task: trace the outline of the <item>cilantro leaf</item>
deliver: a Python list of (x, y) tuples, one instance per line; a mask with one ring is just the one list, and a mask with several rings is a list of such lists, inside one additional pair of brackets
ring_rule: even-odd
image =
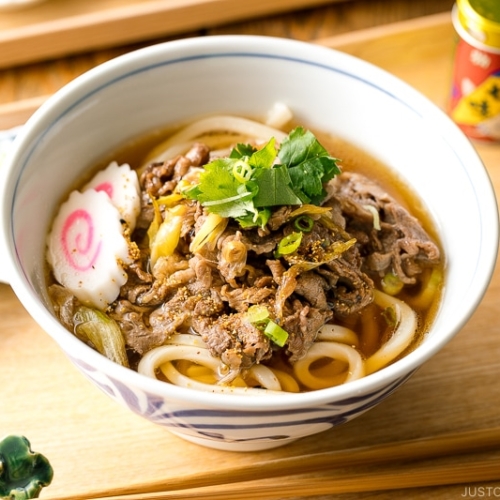
[(254, 153), (257, 151), (256, 148), (251, 145), (247, 144), (238, 143), (235, 148), (233, 148), (229, 156), (229, 158), (236, 159), (240, 159), (246, 157), (250, 157)]
[(276, 158), (277, 154), (275, 143), (275, 139), (273, 136), (264, 147), (259, 150), (254, 152), (249, 159), (249, 164), (253, 167), (263, 169), (271, 169)]
[(320, 202), (324, 196), (324, 191), (322, 179), (324, 171), (321, 158), (313, 158), (289, 169), (289, 172), (293, 187), (297, 194), (304, 203), (308, 203), (312, 202), (316, 204)]
[(300, 127), (297, 127), (289, 133), (289, 134), (282, 142), (279, 153), (280, 160), (285, 164), (290, 167), (298, 165), (311, 158), (323, 156), (328, 156), (328, 153), (322, 145), (317, 140), (313, 133)]
[(230, 217), (235, 218), (247, 215), (248, 212), (254, 212), (254, 207), (251, 200), (255, 194), (255, 186), (253, 190), (247, 190), (246, 185), (239, 182), (232, 173), (232, 167), (234, 162), (225, 158), (214, 160), (214, 161), (205, 165), (204, 170), (200, 175), (200, 182), (194, 187), (184, 193), (188, 198), (197, 200), (204, 206), (209, 207), (209, 211), (217, 214), (223, 217)]
[(254, 200), (254, 204), (257, 208), (286, 205), (301, 205), (302, 201), (291, 187), (291, 178), (289, 174), (289, 169), (284, 165), (278, 165), (273, 168), (269, 168), (260, 170), (255, 180), (259, 188)]
[(292, 183), (292, 188), (303, 203), (309, 203), (320, 204), (325, 194), (323, 184), (327, 182), (340, 172), (336, 159), (331, 157), (326, 149), (322, 146), (311, 132), (305, 130), (301, 127), (297, 127), (283, 140), (278, 155), (279, 159), (288, 167)]
[(231, 152), (229, 157), (215, 160), (206, 165), (200, 176), (198, 184), (185, 192), (186, 197), (199, 201), (209, 212), (236, 219), (242, 227), (265, 226), (271, 214), (270, 207), (308, 203), (320, 204), (325, 195), (324, 184), (340, 172), (336, 159), (332, 158), (311, 132), (297, 126), (282, 142), (280, 149), (276, 152), (275, 139), (271, 138), (265, 146), (258, 150), (250, 144), (238, 144)]

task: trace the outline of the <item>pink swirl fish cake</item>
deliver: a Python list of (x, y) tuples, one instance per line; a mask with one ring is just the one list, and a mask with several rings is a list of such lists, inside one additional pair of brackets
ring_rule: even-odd
[(124, 164), (119, 166), (117, 162), (111, 162), (107, 168), (97, 173), (94, 177), (83, 189), (85, 191), (89, 189), (106, 192), (128, 225), (131, 231), (134, 230), (137, 217), (140, 211), (140, 188), (138, 178), (136, 172), (132, 170), (128, 164)]
[(60, 209), (56, 217), (48, 240), (47, 259), (52, 268), (56, 280), (71, 291), (82, 302), (104, 310), (118, 295), (120, 288), (128, 280), (123, 266), (131, 263), (128, 240), (124, 236), (124, 231), (121, 221), (121, 214), (111, 202), (107, 194), (93, 190), (82, 192), (74, 191)]
[(55, 219), (47, 241), (47, 259), (56, 280), (71, 291), (81, 302), (103, 310), (118, 297), (120, 287), (127, 282), (126, 266), (132, 262), (129, 235), (135, 226), (137, 216), (140, 210), (139, 185), (137, 175), (127, 164), (120, 166), (113, 161), (106, 169), (98, 173), (84, 188), (83, 192), (73, 191), (66, 202), (62, 204)]

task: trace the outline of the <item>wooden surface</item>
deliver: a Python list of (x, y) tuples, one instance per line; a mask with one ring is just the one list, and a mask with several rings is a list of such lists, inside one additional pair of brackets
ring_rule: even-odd
[[(237, 23), (220, 22), (215, 24), (206, 20), (197, 28), (185, 29), (176, 35), (166, 33), (154, 34), (155, 38), (142, 38), (132, 45), (121, 45), (113, 44), (97, 50), (89, 50), (87, 40), (69, 50), (64, 42), (59, 48), (72, 54), (62, 57), (43, 55), (36, 51), (37, 57), (30, 63), (13, 62), (7, 66), (0, 65), (0, 129), (8, 127), (15, 120), (6, 118), (6, 112), (16, 115), (19, 107), (12, 108), (13, 104), (28, 107), (38, 103), (47, 95), (52, 93), (77, 76), (99, 63), (143, 45), (183, 37), (223, 34), (257, 34), (305, 40), (319, 39), (403, 20), (441, 12), (450, 12), (454, 0), (342, 0), (332, 1), (322, 7), (294, 10), (278, 15), (262, 17), (248, 16)], [(283, 4), (288, 3), (298, 5), (297, 1), (291, 2), (282, 0), (264, 1), (232, 0), (236, 4)], [(7, 37), (10, 31), (3, 32), (0, 27), (0, 57), (11, 57), (1, 46), (2, 37)], [(46, 0), (46, 6), (71, 4), (72, 0)], [(81, 0), (80, 3), (109, 4), (112, 0)], [(113, 0), (115, 5), (125, 5), (134, 0)], [(24, 114), (18, 114), (15, 121), (24, 120), (30, 113), (25, 111)], [(162, 0), (163, 4), (176, 4), (175, 0)], [(301, 0), (302, 5), (312, 5), (310, 0)], [(0, 24), (4, 15), (0, 13)], [(27, 102), (28, 98), (36, 101)], [(28, 15), (20, 11), (20, 15)], [(99, 36), (107, 36), (104, 32)], [(78, 49), (78, 53), (72, 52)]]
[(324, 4), (332, 0), (128, 0), (47, 0), (33, 7), (4, 13), (0, 17), (0, 66), (30, 62), (42, 58), (65, 55), (71, 53), (113, 45), (152, 39), (156, 37), (181, 33), (187, 30), (202, 29), (212, 25), (217, 25), (254, 16), (275, 14), (283, 11)]
[[(29, 438), (34, 450), (41, 452), (49, 459), (55, 470), (53, 484), (42, 492), (41, 498), (61, 498), (96, 490), (112, 491), (125, 484), (140, 483), (206, 470), (218, 470), (230, 465), (247, 464), (260, 460), (434, 435), (454, 431), (500, 427), (500, 323), (498, 319), (498, 305), (500, 297), (500, 270), (496, 270), (490, 286), (478, 310), (456, 338), (414, 375), (406, 385), (380, 405), (350, 423), (272, 451), (243, 454), (204, 449), (184, 441), (118, 406), (87, 382), (70, 364), (54, 343), (27, 315), (9, 287), (0, 284), (0, 434), (23, 434)], [(448, 13), (446, 13), (387, 26), (376, 26), (362, 31), (322, 37), (316, 42), (348, 52), (389, 70), (429, 96), (438, 106), (445, 107), (448, 94), (454, 37)], [(398, 490), (386, 492), (335, 495), (335, 499), (454, 499), (471, 497), (479, 492), (499, 491), (500, 482)], [(475, 144), (490, 174), (498, 196), (500, 196), (500, 145)], [(33, 77), (30, 99), (49, 92), (40, 92), (48, 68), (57, 69), (57, 63), (39, 67), (38, 79)], [(448, 459), (474, 463), (480, 458), (499, 457), (500, 451), (482, 455)], [(10, 108), (28, 104), (23, 100), (10, 99)], [(62, 75), (71, 64), (70, 60), (60, 60)], [(94, 61), (107, 56), (99, 54), (81, 60)], [(54, 70), (55, 88), (60, 81)], [(0, 94), (5, 85), (0, 77)], [(334, 497), (322, 495), (324, 500)]]

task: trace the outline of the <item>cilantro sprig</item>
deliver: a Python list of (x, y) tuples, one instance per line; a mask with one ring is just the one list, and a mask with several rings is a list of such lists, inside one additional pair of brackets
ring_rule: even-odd
[(282, 142), (280, 148), (276, 149), (274, 137), (259, 151), (249, 144), (238, 144), (232, 151), (229, 157), (217, 159), (205, 165), (204, 170), (200, 175), (199, 183), (184, 193), (187, 198), (199, 201), (209, 212), (218, 214), (223, 217), (236, 219), (243, 227), (265, 226), (271, 214), (271, 208), (286, 205), (301, 205), (307, 203), (319, 205), (325, 196), (324, 184), (340, 173), (337, 162), (318, 141), (313, 133), (298, 126)]

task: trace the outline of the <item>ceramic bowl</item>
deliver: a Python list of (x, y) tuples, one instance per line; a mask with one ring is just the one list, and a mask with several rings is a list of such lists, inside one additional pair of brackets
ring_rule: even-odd
[[(214, 448), (245, 451), (276, 447), (349, 421), (383, 401), (455, 336), (473, 313), (487, 288), (494, 267), (498, 245), (498, 217), (496, 201), (488, 175), (472, 145), (443, 112), (408, 85), (380, 69), (343, 53), (306, 43), (275, 38), (247, 36), (216, 36), (169, 42), (136, 51), (106, 63), (77, 78), (48, 100), (22, 129), (1, 173), (1, 221), (6, 256), (2, 263), (4, 276), (34, 319), (57, 342), (78, 369), (109, 396), (132, 411), (190, 441)], [(446, 284), (438, 314), (425, 340), (412, 353), (379, 372), (338, 387), (277, 398), (206, 393), (180, 388), (146, 377), (111, 362), (76, 339), (55, 320), (47, 295), (44, 268), (45, 237), (56, 207), (89, 167), (126, 141), (154, 129), (203, 115), (223, 113), (263, 117), (276, 101), (289, 105), (298, 123), (340, 136), (379, 159), (403, 177), (424, 201), (438, 229), (446, 258)], [(464, 244), (464, 226), (467, 230), (467, 244)]]

